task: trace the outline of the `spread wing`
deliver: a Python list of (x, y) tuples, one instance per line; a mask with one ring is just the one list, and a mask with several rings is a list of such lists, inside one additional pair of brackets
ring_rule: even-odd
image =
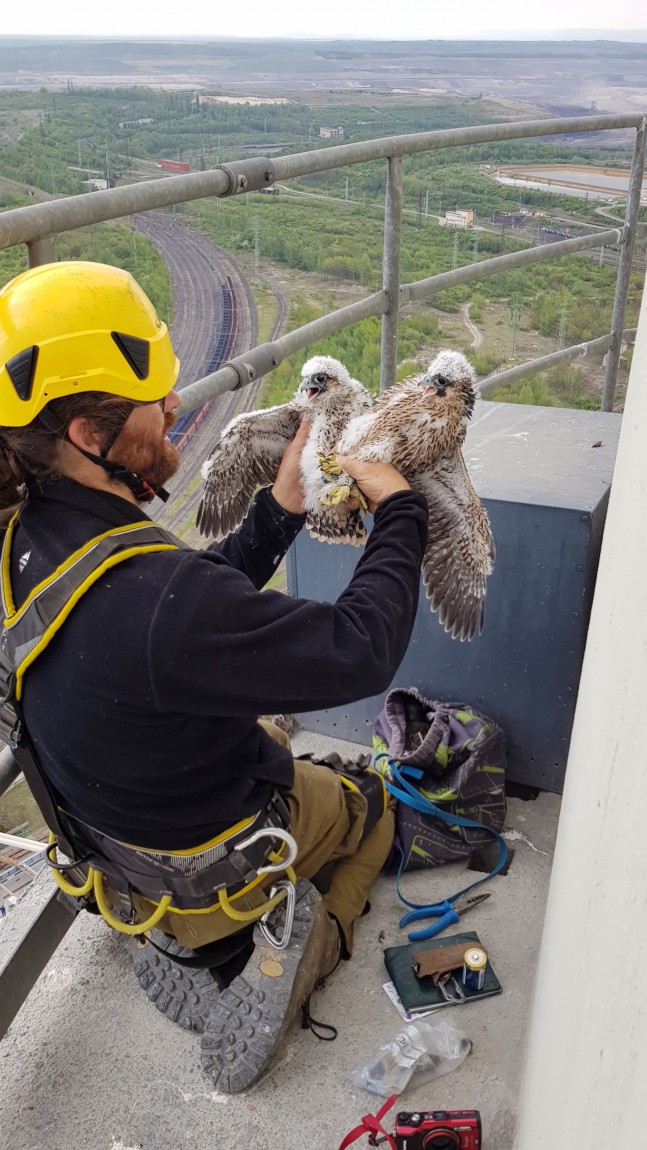
[(244, 519), (256, 487), (273, 483), (287, 444), (293, 439), (300, 422), (301, 412), (287, 404), (267, 409), (243, 414), (229, 422), (203, 470), (205, 484), (196, 522), (201, 534), (221, 538), (237, 528)]
[(419, 472), (411, 481), (413, 486), (425, 494), (429, 505), (428, 540), (423, 561), (423, 580), (432, 611), (438, 611), (439, 621), (453, 638), (471, 639), (476, 631), (482, 632), (487, 579), (493, 568), (495, 549), (487, 515), (472, 486), (461, 452), (458, 448), (454, 456), (439, 461), (430, 472)]

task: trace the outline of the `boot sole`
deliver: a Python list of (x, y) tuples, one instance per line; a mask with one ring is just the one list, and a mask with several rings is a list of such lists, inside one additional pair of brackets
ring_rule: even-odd
[[(246, 1090), (256, 1082), (266, 1070), (294, 1015), (293, 994), (297, 973), (315, 922), (318, 900), (315, 891), (297, 903), (290, 945), (280, 952), (270, 948), (258, 929), (254, 934), (257, 951), (244, 971), (220, 995), (216, 1005), (210, 1012), (201, 1041), (202, 1067), (218, 1091), (233, 1094)], [(272, 977), (259, 970), (264, 957), (281, 965), (283, 972), (280, 977)], [(253, 976), (246, 977), (253, 962), (254, 966)], [(307, 997), (307, 989), (299, 999)]]
[(133, 952), (133, 962), (137, 981), (156, 1008), (168, 1018), (185, 1029), (200, 1035), (204, 1032), (206, 1019), (218, 1000), (223, 984), (206, 968), (185, 968), (172, 960), (175, 955), (186, 956), (194, 953), (173, 940), (166, 945), (164, 954), (160, 953), (149, 943)]

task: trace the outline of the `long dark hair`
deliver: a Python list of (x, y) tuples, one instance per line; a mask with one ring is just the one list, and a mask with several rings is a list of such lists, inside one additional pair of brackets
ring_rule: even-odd
[(86, 392), (81, 394), (51, 401), (46, 408), (55, 418), (60, 427), (59, 436), (37, 419), (25, 427), (0, 427), (0, 525), (6, 521), (12, 511), (26, 498), (31, 482), (60, 476), (60, 443), (71, 420), (77, 417), (88, 419), (101, 438), (104, 448), (109, 449), (135, 406), (135, 402), (102, 392)]

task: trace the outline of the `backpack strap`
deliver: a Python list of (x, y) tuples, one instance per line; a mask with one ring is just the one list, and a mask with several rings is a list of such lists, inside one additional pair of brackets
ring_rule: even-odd
[[(421, 794), (406, 776), (419, 779), (423, 777), (423, 772), (417, 768), (400, 766), (396, 761), (389, 759), (390, 772), (398, 787), (387, 779), (386, 788), (397, 800), (424, 814), (430, 815), (452, 826), (464, 826), (483, 830), (494, 838), (499, 847), (499, 858), (494, 868), (484, 877), (473, 882), (449, 897), (447, 901), (451, 903), (477, 886), (489, 880), (501, 871), (507, 862), (508, 850), (505, 840), (498, 832), (482, 823), (442, 809)], [(396, 878), (396, 887), (398, 895), (403, 903), (413, 909), (423, 909), (434, 904), (425, 904), (413, 902), (405, 898), (401, 893), (400, 882), (404, 864), (404, 855), (402, 854)]]

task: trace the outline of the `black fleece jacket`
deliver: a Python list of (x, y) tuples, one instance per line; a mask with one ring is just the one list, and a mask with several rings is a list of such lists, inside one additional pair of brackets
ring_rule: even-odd
[[(260, 728), (255, 719), (263, 713), (315, 710), (347, 703), (379, 692), (389, 684), (408, 646), (417, 607), (421, 561), (426, 540), (425, 498), (414, 492), (398, 492), (379, 505), (370, 538), (349, 585), (335, 603), (321, 603), (261, 590), (303, 524), (303, 517), (283, 512), (266, 489), (258, 494), (240, 531), (203, 551), (181, 550), (133, 557), (102, 576), (79, 601), (57, 635), (24, 676), (23, 706), (26, 724), (43, 769), (69, 813), (109, 835), (148, 848), (183, 849), (197, 845), (264, 806), (275, 787), (286, 791), (293, 781), (292, 757)], [(32, 490), (14, 535), (11, 576), (16, 605), (79, 546), (111, 527), (146, 520), (141, 509), (115, 495), (94, 491), (65, 478)]]

